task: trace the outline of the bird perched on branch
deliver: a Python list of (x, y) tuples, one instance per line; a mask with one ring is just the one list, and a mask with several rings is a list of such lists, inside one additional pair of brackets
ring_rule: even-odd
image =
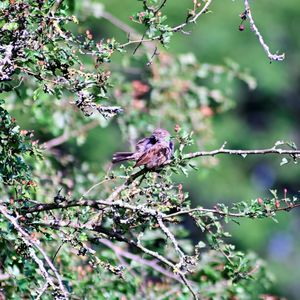
[(154, 130), (151, 136), (144, 138), (137, 142), (135, 152), (118, 152), (114, 154), (112, 159), (112, 163), (115, 163), (129, 160), (136, 161), (136, 163), (134, 167), (138, 167), (144, 165), (149, 169), (154, 169), (159, 167), (163, 165), (167, 161), (171, 158), (174, 148), (174, 143), (170, 140), (171, 136), (167, 130), (160, 128)]

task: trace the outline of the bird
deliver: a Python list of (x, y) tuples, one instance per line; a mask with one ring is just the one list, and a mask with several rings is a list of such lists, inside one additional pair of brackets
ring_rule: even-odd
[(174, 149), (174, 144), (171, 140), (171, 136), (169, 132), (162, 128), (155, 129), (150, 137), (146, 137), (138, 141), (135, 147), (135, 152), (117, 152), (113, 154), (112, 163), (116, 163), (124, 161), (136, 161), (134, 167), (139, 167), (144, 165), (148, 169), (156, 169), (161, 166), (167, 161), (171, 159)]

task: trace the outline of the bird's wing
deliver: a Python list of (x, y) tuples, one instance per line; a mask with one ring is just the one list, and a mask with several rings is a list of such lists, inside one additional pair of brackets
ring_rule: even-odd
[(157, 139), (153, 136), (149, 137), (147, 137), (142, 139), (137, 142), (136, 147), (136, 152), (143, 152), (147, 150), (157, 142)]
[(150, 149), (141, 155), (138, 159), (134, 167), (138, 167), (146, 164), (147, 168), (152, 168), (157, 167), (161, 165), (166, 161), (168, 160), (168, 152), (170, 151), (169, 147), (161, 145), (162, 144), (158, 143), (154, 145), (150, 148)]
[(148, 145), (149, 140), (148, 138), (144, 138), (140, 140), (139, 140), (136, 145), (136, 151), (138, 152), (143, 151), (146, 145), (147, 143)]

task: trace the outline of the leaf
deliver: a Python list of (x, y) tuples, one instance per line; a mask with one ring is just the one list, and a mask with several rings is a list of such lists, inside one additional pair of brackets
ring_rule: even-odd
[(40, 87), (36, 89), (33, 93), (33, 99), (34, 101), (38, 100), (38, 98), (40, 94), (43, 90), (42, 87)]
[(296, 144), (294, 143), (296, 142), (291, 142), (293, 141), (289, 142), (286, 144), (292, 148), (292, 149), (297, 150), (298, 149)]
[(199, 242), (196, 247), (200, 249), (203, 248), (207, 247), (206, 246), (206, 245), (203, 241), (199, 241)]
[(186, 168), (182, 166), (180, 166), (180, 169), (185, 176), (188, 177), (188, 172), (187, 168)]
[(277, 147), (277, 146), (285, 144), (286, 143), (282, 140), (278, 140), (275, 144), (275, 147)]
[(277, 194), (277, 190), (273, 190), (271, 189), (269, 190), (270, 192), (274, 197), (276, 200), (278, 198)]
[(187, 164), (193, 169), (196, 170), (200, 169), (195, 165), (191, 163)]
[(290, 162), (289, 161), (287, 158), (283, 157), (281, 161), (280, 166), (282, 166)]

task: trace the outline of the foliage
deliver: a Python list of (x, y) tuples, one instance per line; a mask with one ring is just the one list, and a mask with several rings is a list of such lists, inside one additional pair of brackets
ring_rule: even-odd
[[(195, 1), (184, 24), (173, 27), (166, 24), (166, 16), (161, 11), (167, 1), (142, 1), (142, 10), (132, 15), (132, 21), (146, 26), (146, 32), (140, 39), (121, 44), (112, 38), (96, 43), (90, 30), (83, 37), (73, 33), (79, 25), (76, 17), (70, 16), (67, 5), (62, 1), (2, 1), (0, 8), (0, 72), (1, 90), (8, 99), (0, 105), (1, 134), (0, 139), (1, 218), (0, 239), (1, 272), (9, 276), (1, 284), (3, 296), (9, 299), (41, 298), (46, 299), (120, 299), (125, 298), (172, 299), (259, 299), (273, 283), (264, 263), (254, 254), (241, 252), (231, 241), (225, 224), (241, 218), (275, 218), (277, 212), (290, 210), (300, 205), (297, 197), (289, 199), (285, 193), (281, 200), (273, 190), (273, 197), (237, 203), (231, 208), (222, 203), (212, 209), (191, 206), (189, 194), (178, 180), (177, 173), (187, 175), (201, 164), (191, 161), (200, 156), (213, 156), (222, 153), (241, 155), (275, 153), (297, 160), (300, 154), (294, 144), (287, 149), (280, 143), (269, 149), (247, 151), (225, 149), (225, 144), (213, 153), (191, 152), (209, 144), (213, 138), (212, 117), (234, 107), (229, 87), (235, 80), (242, 80), (255, 89), (256, 81), (231, 60), (222, 65), (200, 64), (192, 54), (173, 56), (162, 49), (158, 57), (156, 47), (151, 56), (147, 47), (149, 69), (141, 68), (145, 57), (122, 53), (128, 45), (137, 44), (136, 51), (145, 41), (145, 37), (166, 46), (172, 36), (207, 11), (211, 1)], [(123, 136), (132, 147), (138, 137), (160, 124), (168, 128), (174, 127), (173, 135), (177, 148), (171, 160), (158, 170), (133, 170), (132, 166), (124, 166), (105, 172), (105, 166), (96, 173), (69, 148), (53, 149), (75, 136), (77, 143), (92, 128), (100, 124), (105, 126), (110, 122), (91, 115), (95, 110), (107, 119), (124, 109), (124, 113), (116, 119)], [(47, 136), (54, 137), (39, 147), (32, 131), (21, 129), (11, 114), (22, 112), (27, 116), (34, 112), (28, 123)], [(105, 63), (113, 62), (112, 54), (120, 51), (125, 57), (125, 68), (111, 74)], [(190, 239), (188, 227), (183, 225), (188, 221), (196, 225), (199, 233), (197, 241)], [(71, 109), (70, 103), (82, 110), (88, 121)], [(131, 75), (130, 65), (136, 67)]]

